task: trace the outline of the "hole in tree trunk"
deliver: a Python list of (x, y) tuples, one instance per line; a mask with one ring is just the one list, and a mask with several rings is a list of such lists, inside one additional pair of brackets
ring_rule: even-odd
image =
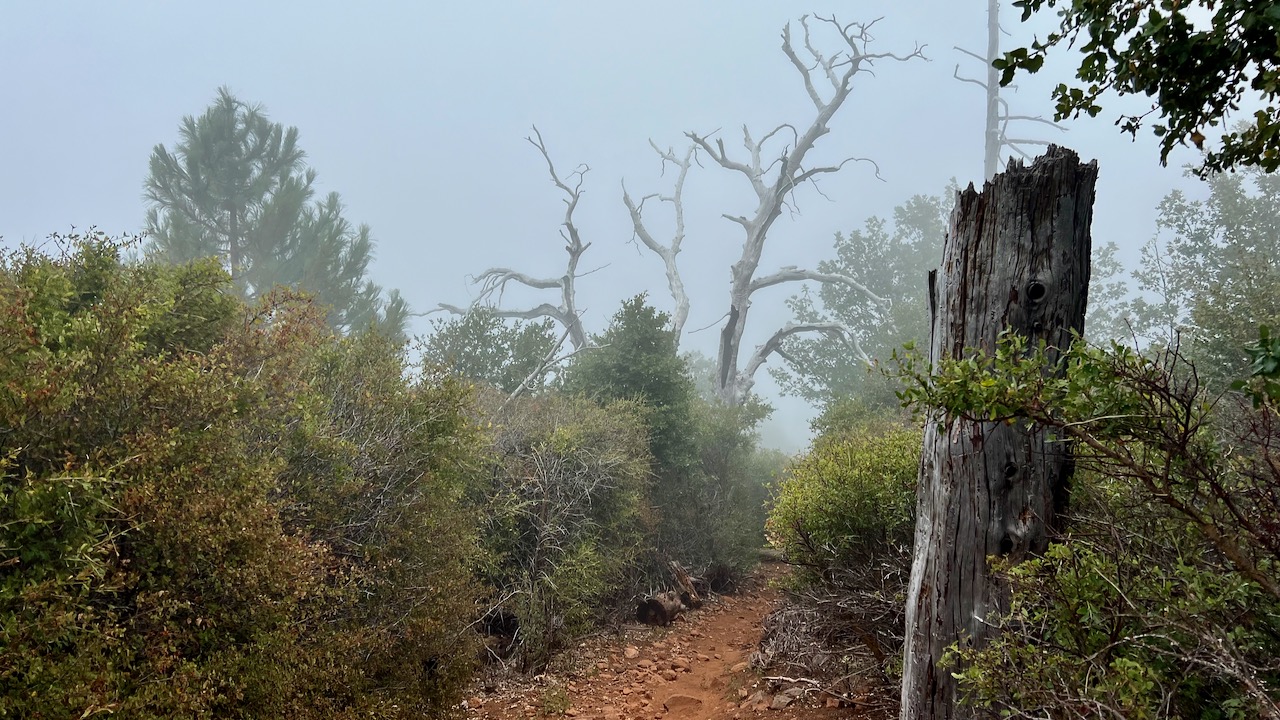
[(1045, 285), (1038, 281), (1033, 281), (1028, 285), (1027, 292), (1028, 299), (1033, 303), (1043, 300), (1047, 293), (1047, 289)]

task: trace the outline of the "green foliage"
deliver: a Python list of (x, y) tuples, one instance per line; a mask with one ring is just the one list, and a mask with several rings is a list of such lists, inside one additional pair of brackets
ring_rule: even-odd
[(1071, 531), (1063, 543), (1052, 546), (1045, 556), (1006, 571), (1013, 598), (1011, 610), (1002, 621), (1003, 632), (982, 648), (955, 653), (962, 691), (971, 705), (1050, 717), (1213, 718), (1259, 718), (1276, 698), (1265, 689), (1278, 679), (1274, 659), (1280, 651), (1280, 602), (1226, 566), (1197, 532), (1188, 533), (1185, 520), (1154, 505), (1133, 487), (1100, 475), (1081, 477)]
[(697, 552), (692, 558), (716, 591), (724, 590), (753, 567), (765, 542), (764, 529), (771, 493), (786, 463), (786, 455), (760, 449), (755, 429), (769, 409), (750, 397), (742, 406), (727, 406), (717, 402), (697, 401), (694, 410), (700, 459), (700, 485), (695, 500), (702, 519), (684, 528)]
[(688, 530), (706, 521), (699, 517), (696, 499), (701, 483), (696, 419), (694, 413), (695, 391), (686, 366), (676, 351), (676, 339), (667, 326), (667, 315), (647, 305), (643, 294), (624, 303), (605, 333), (593, 338), (597, 348), (577, 355), (565, 372), (564, 387), (567, 392), (581, 394), (603, 404), (620, 400), (631, 400), (643, 405), (655, 475), (652, 497), (658, 516), (661, 550), (690, 563), (696, 550), (689, 542)]
[(344, 628), (347, 651), (363, 658), (361, 680), (351, 691), (382, 698), (388, 706), (408, 703), (443, 708), (469, 676), (473, 653), (468, 651), (474, 635), (463, 631), (481, 590), (468, 571), (476, 562), (478, 513), (465, 502), (479, 481), (484, 439), (471, 419), (472, 392), (462, 383), (452, 379), (406, 382), (407, 370), (398, 343), (373, 332), (347, 338), (332, 338), (307, 357), (301, 374), (312, 381), (286, 424), (291, 429), (280, 452), (286, 462), (276, 481), (287, 503), (281, 510), (287, 527), (324, 546), (339, 560), (340, 583), (327, 611)]
[(489, 308), (474, 308), (464, 316), (434, 321), (432, 335), (423, 342), (421, 349), (424, 360), (440, 365), (463, 377), (490, 385), (508, 394), (512, 393), (533, 375), (526, 389), (531, 392), (539, 391), (547, 382), (547, 377), (535, 375), (555, 348), (557, 339), (553, 333), (554, 322), (548, 319), (540, 322), (506, 321)]
[(755, 426), (767, 413), (767, 407), (751, 399), (739, 408), (726, 408), (699, 398), (688, 363), (676, 353), (676, 339), (668, 327), (668, 316), (647, 305), (643, 295), (625, 302), (605, 333), (593, 338), (597, 347), (576, 356), (565, 372), (564, 388), (606, 404), (620, 400), (634, 401), (643, 407), (643, 416), (653, 461), (653, 482), (648, 499), (655, 513), (656, 533), (650, 540), (648, 560), (653, 571), (666, 575), (665, 564), (656, 562), (663, 557), (674, 559), (720, 583), (728, 583), (752, 562), (751, 551), (758, 547), (763, 488), (770, 481), (762, 476), (757, 463)]
[(526, 668), (542, 668), (553, 653), (618, 613), (639, 589), (639, 564), (653, 528), (647, 505), (650, 461), (642, 408), (624, 400), (602, 407), (587, 400), (551, 393), (511, 401), (495, 418), (493, 457), (482, 530), (487, 559), (483, 567), (484, 577), (506, 609), (515, 612), (520, 621), (520, 659)]
[(867, 360), (887, 360), (893, 349), (911, 341), (925, 341), (929, 337), (926, 274), (941, 260), (942, 244), (955, 191), (954, 184), (938, 197), (917, 195), (895, 209), (892, 224), (877, 217), (868, 218), (863, 228), (835, 235), (836, 258), (818, 264), (821, 272), (848, 276), (892, 305), (887, 312), (860, 290), (843, 283), (821, 283), (815, 297), (807, 289), (787, 301), (799, 322), (834, 322), (846, 325), (863, 357), (846, 341), (824, 336), (794, 336), (783, 343), (788, 366), (769, 370), (786, 391), (822, 405), (842, 397), (856, 396), (877, 407), (894, 407), (893, 390), (869, 366)]
[[(1061, 25), (1044, 40), (1006, 53), (994, 65), (1003, 71), (1001, 85), (1009, 84), (1017, 71), (1038, 72), (1050, 49), (1061, 44), (1077, 48), (1083, 57), (1075, 73), (1080, 85), (1059, 84), (1052, 94), (1057, 104), (1056, 119), (1101, 113), (1101, 94), (1112, 91), (1122, 95), (1142, 95), (1153, 99), (1152, 110), (1138, 115), (1121, 115), (1116, 124), (1134, 136), (1152, 112), (1159, 112), (1160, 122), (1152, 127), (1160, 139), (1162, 163), (1176, 145), (1205, 146), (1205, 134), (1248, 101), (1259, 99), (1265, 108), (1254, 112), (1249, 127), (1224, 133), (1219, 145), (1206, 151), (1201, 173), (1255, 165), (1270, 173), (1280, 166), (1280, 129), (1275, 104), (1280, 95), (1280, 72), (1277, 68), (1277, 42), (1280, 37), (1280, 6), (1270, 2), (1198, 0), (1184, 3), (1150, 0), (1073, 0), (1060, 8)], [(1022, 8), (1024, 22), (1034, 14), (1059, 5), (1059, 0), (1015, 0), (1014, 6)]]
[[(278, 294), (249, 312), (226, 292), (227, 276), (211, 261), (179, 266), (121, 264), (116, 243), (97, 236), (69, 239), (70, 252), (60, 259), (20, 250), (0, 264), (0, 505), (0, 716), (76, 718), (102, 713), (138, 718), (404, 716), (410, 707), (441, 711), (456, 700), (466, 667), (454, 661), (472, 604), (467, 566), (476, 548), (462, 497), (473, 448), (464, 393), (446, 386), (406, 388), (397, 348), (375, 335), (343, 342), (333, 337), (309, 302)], [(349, 505), (324, 505), (333, 492)]]
[(920, 431), (891, 423), (870, 421), (818, 438), (812, 449), (793, 464), (779, 488), (766, 528), (771, 545), (784, 551), (788, 560), (818, 576), (827, 571), (878, 562), (909, 547), (914, 529), (915, 493), (921, 448)]
[(305, 166), (303, 151), (297, 146), (298, 130), (272, 123), (260, 107), (248, 105), (221, 87), (214, 102), (201, 117), (185, 116), (180, 129), (181, 140), (172, 152), (158, 144), (152, 153), (145, 195), (152, 204), (146, 222), (151, 254), (176, 264), (207, 257), (218, 257), (231, 274), (236, 290), (247, 299), (263, 296), (280, 284), (312, 293), (329, 309), (328, 320), (334, 328), (359, 331), (378, 323), (387, 335), (402, 337), (408, 309), (396, 291), (383, 300), (381, 288), (366, 278), (373, 245), (368, 226), (353, 227), (343, 216), (343, 208), (337, 192), (313, 203), (315, 172)]
[(1120, 274), (1112, 245), (1095, 255), (1090, 294), (1089, 338), (1094, 342), (1119, 341), (1140, 344), (1156, 350), (1177, 346), (1194, 364), (1200, 377), (1221, 389), (1245, 372), (1249, 361), (1243, 346), (1255, 338), (1258, 324), (1280, 324), (1280, 243), (1280, 180), (1253, 167), (1229, 174), (1215, 174), (1205, 179), (1209, 197), (1195, 201), (1180, 191), (1170, 192), (1159, 205), (1158, 235), (1142, 247), (1140, 265), (1132, 274), (1138, 293), (1132, 298), (1115, 278)]
[(1231, 385), (1233, 390), (1247, 392), (1252, 399), (1255, 409), (1267, 404), (1274, 406), (1280, 405), (1280, 336), (1273, 336), (1269, 326), (1263, 324), (1259, 329), (1259, 339), (1245, 347), (1251, 360), (1249, 380), (1238, 380)]
[(982, 421), (1032, 422), (1076, 448), (1076, 463), (1086, 474), (1074, 494), (1064, 542), (1038, 560), (1007, 570), (1013, 601), (1008, 617), (990, 618), (1004, 633), (981, 649), (960, 650), (954, 657), (968, 701), (990, 708), (1055, 717), (1257, 717), (1276, 704), (1280, 626), (1280, 536), (1274, 519), (1280, 515), (1280, 423), (1268, 393), (1258, 393), (1256, 408), (1241, 396), (1207, 394), (1194, 371), (1175, 350), (1145, 356), (1118, 344), (1102, 350), (1077, 342), (1066, 350), (1029, 345), (1019, 336), (1007, 335), (991, 357), (979, 354), (943, 362), (929, 374), (912, 359), (902, 365), (909, 384), (903, 399), (939, 414), (939, 423), (956, 416)]

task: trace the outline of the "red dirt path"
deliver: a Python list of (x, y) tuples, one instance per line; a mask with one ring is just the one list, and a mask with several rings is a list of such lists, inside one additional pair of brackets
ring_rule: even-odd
[[(759, 718), (773, 720), (879, 720), (883, 716), (848, 707), (832, 707), (836, 701), (811, 689), (767, 680), (750, 665), (750, 656), (759, 643), (763, 618), (780, 602), (781, 593), (761, 581), (755, 587), (732, 596), (724, 596), (700, 610), (691, 612), (667, 628), (627, 627), (622, 634), (588, 641), (559, 661), (560, 670), (477, 691), (467, 702), (466, 717), (476, 720), (524, 720), (563, 717), (573, 720), (745, 720)], [(775, 577), (783, 571), (777, 566), (764, 565), (763, 578)]]

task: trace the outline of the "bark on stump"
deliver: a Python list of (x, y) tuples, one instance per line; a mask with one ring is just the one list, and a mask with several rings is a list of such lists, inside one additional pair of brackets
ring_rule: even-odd
[[(955, 706), (956, 686), (950, 670), (937, 667), (944, 651), (955, 642), (980, 643), (992, 631), (986, 620), (1006, 608), (1006, 591), (988, 574), (987, 559), (992, 555), (1017, 561), (1046, 550), (1055, 515), (1064, 509), (1072, 466), (1069, 449), (1044, 431), (1022, 425), (966, 421), (951, 417), (931, 417), (926, 427), (919, 480), (914, 562), (908, 592), (901, 718), (910, 719), (964, 717)], [(965, 352), (993, 352), (1000, 332), (1008, 328), (1053, 347), (1066, 348), (1073, 330), (1082, 331), (1087, 295), (1096, 163), (1082, 164), (1072, 150), (1052, 146), (1028, 168), (1015, 160), (977, 194), (972, 185), (958, 195), (944, 251), (941, 286), (930, 276), (932, 323), (930, 359), (961, 358)]]

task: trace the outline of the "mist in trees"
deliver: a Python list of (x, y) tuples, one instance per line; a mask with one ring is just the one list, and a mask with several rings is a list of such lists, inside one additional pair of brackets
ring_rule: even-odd
[(1245, 345), (1257, 339), (1259, 326), (1275, 327), (1280, 318), (1276, 290), (1280, 288), (1279, 249), (1276, 240), (1280, 226), (1280, 188), (1275, 177), (1254, 167), (1235, 173), (1210, 175), (1202, 183), (1207, 196), (1200, 200), (1182, 190), (1171, 191), (1159, 204), (1159, 218), (1152, 237), (1142, 246), (1139, 266), (1126, 273), (1118, 266), (1111, 248), (1094, 267), (1104, 278), (1102, 290), (1092, 298), (1097, 327), (1088, 330), (1098, 340), (1113, 339), (1153, 350), (1177, 348), (1204, 378), (1223, 387), (1244, 374), (1250, 365)]
[(818, 264), (819, 272), (849, 276), (889, 303), (887, 313), (863, 304), (860, 294), (841, 284), (823, 283), (814, 294), (807, 288), (787, 301), (799, 322), (836, 324), (843, 330), (833, 338), (788, 338), (779, 352), (787, 364), (769, 369), (785, 390), (824, 407), (847, 397), (856, 397), (869, 406), (890, 407), (898, 404), (891, 385), (882, 381), (877, 367), (906, 343), (922, 344), (928, 340), (928, 315), (925, 276), (938, 264), (954, 187), (937, 196), (916, 196), (894, 209), (892, 222), (873, 216), (848, 233), (837, 233), (834, 244), (835, 257)]
[[(296, 12), (232, 5), (198, 19), (183, 7), (15, 7), (0, 28), (0, 59), (8, 68), (0, 185), (0, 611), (0, 715), (74, 718), (105, 711), (137, 717), (411, 717), (455, 708), (479, 663), (543, 673), (587, 635), (635, 619), (636, 601), (672, 584), (674, 567), (726, 593), (748, 573), (766, 539), (793, 564), (791, 621), (844, 644), (824, 651), (834, 697), (852, 698), (873, 685), (890, 713), (902, 671), (904, 603), (920, 501), (919, 444), (945, 421), (1051, 431), (1079, 469), (1063, 514), (1022, 564), (982, 557), (1001, 612), (967, 619), (993, 629), (983, 643), (954, 645), (934, 670), (958, 681), (954, 712), (1069, 717), (1279, 717), (1275, 535), (1280, 269), (1274, 8), (1265, 3), (972, 2), (749, 8), (720, 0), (702, 9), (661, 0), (639, 6), (430, 4)], [(916, 354), (931, 344), (930, 271), (939, 269), (957, 198), (1053, 140), (1100, 162), (1087, 316), (1081, 338), (1038, 344), (1007, 333), (930, 367)], [(934, 449), (959, 464), (975, 434), (960, 433)]]
[(150, 240), (148, 250), (153, 256), (176, 264), (207, 257), (218, 257), (230, 273), (235, 289), (245, 298), (256, 298), (281, 285), (312, 293), (327, 309), (332, 327), (358, 331), (377, 323), (395, 337), (404, 336), (408, 308), (396, 290), (383, 297), (383, 289), (367, 277), (373, 250), (370, 226), (353, 226), (345, 217), (341, 199), (336, 191), (316, 200), (314, 185), (318, 174), (305, 164), (305, 154), (298, 146), (299, 129), (271, 122), (263, 108), (241, 101), (224, 86), (204, 114), (182, 118), (179, 141), (171, 151), (159, 143), (151, 155), (145, 195), (150, 204), (144, 232)]

